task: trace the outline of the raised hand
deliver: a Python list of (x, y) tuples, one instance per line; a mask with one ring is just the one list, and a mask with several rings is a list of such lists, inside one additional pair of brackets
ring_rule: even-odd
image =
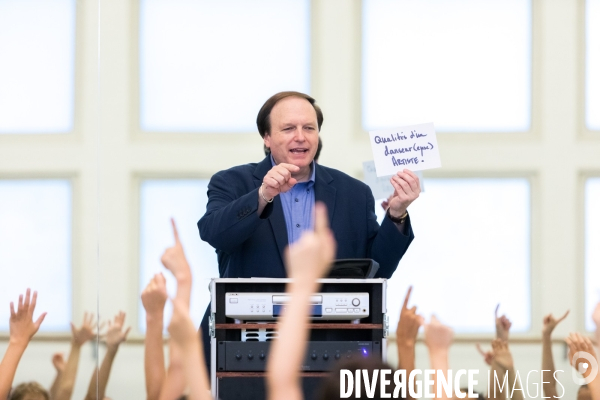
[(401, 172), (397, 172), (390, 180), (391, 183), (395, 190), (394, 193), (388, 201), (389, 211), (391, 216), (397, 218), (401, 218), (406, 211), (408, 207), (415, 199), (419, 197), (421, 190), (419, 178), (412, 171), (405, 169)]
[(13, 302), (10, 303), (10, 311), (11, 313), (9, 322), (10, 336), (10, 342), (12, 343), (26, 346), (38, 330), (46, 315), (46, 313), (42, 313), (34, 323), (33, 318), (33, 314), (35, 310), (37, 298), (37, 291), (34, 291), (32, 298), (29, 287), (26, 291), (25, 298), (20, 294), (16, 311)]
[(498, 304), (495, 310), (495, 315), (496, 337), (502, 340), (507, 341), (509, 336), (509, 331), (512, 324), (510, 320), (504, 315), (498, 318), (498, 310), (501, 304)]
[(157, 315), (163, 313), (164, 307), (167, 299), (166, 280), (162, 273), (155, 274), (141, 294), (142, 303), (147, 314)]
[(286, 264), (290, 278), (306, 283), (311, 283), (327, 274), (336, 253), (336, 245), (334, 237), (329, 227), (326, 205), (320, 202), (315, 204), (315, 215), (314, 232), (308, 231), (304, 232), (299, 240), (287, 248), (285, 254)]
[(388, 211), (387, 210), (389, 207), (389, 203), (392, 198), (393, 198), (394, 194), (393, 192), (390, 196), (381, 202), (381, 206), (384, 211)]
[(575, 355), (579, 352), (584, 352), (589, 354), (597, 360), (595, 351), (592, 343), (590, 339), (578, 333), (571, 333), (565, 340), (569, 348), (568, 357), (570, 365), (585, 376), (591, 372), (591, 368), (583, 368), (582, 365), (588, 362), (586, 359), (580, 357), (575, 359)]
[(496, 363), (501, 369), (506, 370), (514, 368), (514, 363), (512, 355), (506, 341), (501, 339), (496, 339), (492, 341), (493, 363)]
[(174, 275), (176, 279), (188, 278), (191, 274), (189, 265), (186, 259), (185, 255), (179, 236), (175, 221), (171, 219), (175, 243), (172, 247), (167, 248), (161, 258), (162, 264)]
[(419, 328), (423, 325), (424, 321), (423, 317), (416, 313), (416, 306), (414, 306), (409, 309), (408, 304), (412, 290), (412, 286), (410, 286), (407, 292), (400, 314), (400, 318), (397, 326), (396, 333), (397, 341), (399, 346), (414, 346), (416, 342), (416, 338), (418, 333)]
[(486, 351), (483, 350), (479, 343), (477, 343), (476, 346), (477, 349), (484, 359), (484, 361), (487, 365), (491, 365), (494, 359), (494, 355), (493, 351), (490, 350)]
[(59, 373), (64, 371), (66, 364), (66, 362), (62, 353), (54, 353), (52, 357), (52, 363), (57, 372)]
[(10, 342), (15, 343), (27, 345), (27, 344), (40, 328), (40, 326), (46, 317), (46, 313), (42, 313), (34, 323), (33, 320), (33, 314), (37, 300), (37, 292), (33, 292), (33, 299), (31, 296), (31, 290), (27, 289), (25, 293), (25, 298), (23, 301), (23, 295), (19, 295), (19, 302), (16, 310), (13, 302), (10, 303), (10, 318), (9, 322), (10, 328)]
[(425, 343), (431, 352), (448, 350), (452, 343), (453, 339), (453, 330), (448, 326), (442, 324), (434, 314), (429, 323), (425, 325)]
[(546, 336), (550, 336), (556, 326), (561, 322), (568, 316), (569, 312), (569, 309), (563, 316), (557, 319), (551, 314), (549, 314), (543, 318), (543, 328), (542, 333)]
[(263, 196), (268, 202), (280, 193), (284, 193), (290, 190), (297, 182), (297, 180), (291, 176), (300, 171), (299, 167), (291, 164), (281, 163), (271, 168), (264, 178), (260, 189), (259, 190), (259, 196)]
[(121, 311), (114, 317), (113, 321), (108, 320), (108, 327), (106, 332), (103, 336), (103, 339), (109, 348), (114, 348), (118, 347), (121, 343), (125, 341), (129, 332), (132, 327), (129, 327), (125, 330), (123, 330), (126, 314)]
[(88, 341), (93, 339), (97, 335), (95, 330), (96, 326), (96, 322), (94, 320), (94, 314), (88, 314), (86, 311), (84, 314), (84, 320), (82, 326), (78, 328), (71, 322), (72, 338), (72, 342), (77, 345), (81, 346)]

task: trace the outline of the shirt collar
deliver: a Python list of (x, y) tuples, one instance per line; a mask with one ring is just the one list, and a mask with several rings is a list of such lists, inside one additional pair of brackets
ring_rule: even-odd
[[(308, 185), (310, 186), (314, 185), (315, 181), (315, 172), (316, 170), (315, 165), (315, 161), (313, 160), (311, 164), (311, 175), (308, 181), (304, 182), (306, 183), (310, 184)], [(273, 157), (271, 153), (269, 156), (271, 161), (272, 166), (278, 165), (275, 162)]]

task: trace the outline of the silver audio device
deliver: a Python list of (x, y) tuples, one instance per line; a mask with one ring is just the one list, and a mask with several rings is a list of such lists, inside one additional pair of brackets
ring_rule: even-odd
[[(225, 316), (231, 318), (241, 320), (258, 320), (262, 321), (278, 319), (291, 297), (281, 293), (251, 293), (245, 292), (235, 293), (227, 292), (225, 300)], [(313, 306), (310, 318), (314, 320), (356, 320), (369, 316), (369, 293), (346, 293), (316, 293), (310, 297), (310, 302)]]

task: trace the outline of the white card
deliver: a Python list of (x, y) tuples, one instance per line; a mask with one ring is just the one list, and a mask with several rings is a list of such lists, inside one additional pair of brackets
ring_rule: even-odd
[(441, 163), (437, 141), (433, 123), (428, 123), (389, 129), (369, 132), (371, 145), (376, 169), (376, 173), (378, 177), (393, 175), (398, 171), (405, 169), (416, 171), (441, 167)]
[[(395, 191), (390, 181), (392, 175), (377, 177), (374, 161), (365, 161), (363, 164), (363, 169), (364, 181), (371, 189), (375, 199), (386, 199)], [(422, 172), (416, 172), (416, 174), (420, 180), (421, 192), (425, 192), (425, 187)]]

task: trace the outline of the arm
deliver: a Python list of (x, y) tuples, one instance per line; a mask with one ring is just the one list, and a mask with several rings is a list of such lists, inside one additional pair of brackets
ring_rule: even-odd
[(84, 321), (81, 327), (77, 328), (72, 322), (71, 324), (72, 336), (70, 353), (62, 374), (56, 389), (56, 400), (70, 400), (71, 398), (76, 379), (81, 348), (85, 343), (95, 337), (95, 324), (93, 323), (94, 315), (86, 312), (84, 315)]
[(55, 368), (57, 373), (55, 378), (50, 389), (50, 399), (55, 400), (57, 397), (58, 389), (61, 381), (66, 364), (64, 357), (62, 353), (55, 353), (52, 358), (52, 362)]
[(165, 267), (173, 274), (177, 281), (177, 289), (176, 298), (185, 304), (189, 307), (191, 295), (192, 279), (191, 270), (188, 263), (181, 243), (179, 237), (175, 222), (171, 219), (172, 226), (174, 235), (175, 243), (172, 247), (166, 249), (161, 258), (161, 261)]
[(543, 320), (542, 341), (542, 374), (543, 390), (546, 396), (552, 398), (557, 398), (556, 381), (554, 376), (555, 368), (553, 360), (551, 335), (556, 325), (566, 318), (569, 312), (568, 310), (561, 318), (555, 319), (552, 314), (547, 315)]
[(25, 299), (20, 294), (18, 305), (15, 312), (13, 301), (10, 304), (10, 310), (11, 314), (9, 322), (10, 335), (8, 347), (0, 365), (0, 399), (7, 398), (12, 386), (15, 374), (20, 360), (31, 339), (38, 330), (47, 313), (42, 313), (35, 322), (32, 320), (36, 305), (37, 297), (37, 292), (34, 291), (32, 299), (30, 296), (30, 289), (27, 289)]
[(408, 216), (404, 223), (404, 231), (400, 232), (396, 224), (390, 220), (387, 215), (379, 226), (376, 215), (374, 211), (375, 202), (370, 188), (367, 188), (366, 199), (366, 204), (368, 241), (368, 245), (366, 257), (371, 258), (378, 262), (380, 266), (376, 276), (378, 278), (391, 278), (397, 267), (399, 262), (407, 250), (414, 237), (410, 220), (410, 216)]
[(412, 285), (408, 290), (404, 301), (396, 331), (396, 337), (398, 356), (398, 369), (406, 371), (406, 376), (409, 377), (411, 372), (415, 369), (415, 347), (417, 334), (420, 327), (423, 323), (423, 317), (416, 313), (416, 307), (408, 308), (408, 303), (412, 289)]
[[(453, 337), (453, 332), (451, 328), (440, 323), (438, 319), (434, 316), (432, 316), (430, 323), (425, 325), (425, 343), (429, 350), (431, 368), (437, 371), (436, 372), (434, 378), (434, 384), (433, 388), (436, 398), (446, 399), (450, 399), (443, 388), (438, 388), (437, 381), (437, 374), (442, 373), (446, 381), (448, 380), (449, 363), (448, 358), (449, 349), (452, 343)], [(438, 391), (441, 391), (441, 396), (438, 396)]]
[(273, 209), (273, 204), (266, 202), (263, 198), (270, 200), (276, 197), (279, 193), (288, 191), (297, 182), (290, 174), (299, 170), (295, 165), (281, 163), (269, 169), (266, 173), (260, 186), (255, 188), (255, 178), (249, 170), (245, 171), (238, 168), (217, 173), (212, 177), (208, 187), (208, 201), (205, 215), (197, 222), (201, 238), (217, 249), (228, 252), (232, 252), (254, 234), (257, 227), (269, 217)]
[(99, 370), (95, 369), (91, 379), (85, 399), (90, 400), (105, 399), (105, 392), (113, 362), (120, 345), (126, 338), (131, 328), (128, 328), (123, 332), (123, 326), (125, 318), (125, 312), (120, 312), (114, 319), (112, 323), (109, 320), (108, 329), (104, 339), (106, 343), (107, 347), (106, 353)]
[[(387, 213), (379, 228), (374, 212), (374, 200), (370, 189), (368, 190), (367, 209), (368, 230), (371, 236), (367, 256), (376, 260), (381, 265), (376, 277), (390, 278), (414, 237), (409, 217), (406, 212), (408, 207), (419, 195), (421, 190), (418, 177), (412, 172), (406, 169), (392, 177), (390, 181), (395, 190), (393, 194), (387, 201)], [(394, 223), (390, 218), (403, 219), (402, 223)]]
[[(182, 363), (179, 367), (183, 369), (184, 383), (187, 382), (189, 386), (189, 393), (187, 397), (192, 400), (213, 400), (210, 391), (210, 386), (201, 345), (198, 336), (196, 329), (189, 315), (189, 306), (179, 299), (175, 299), (173, 303), (173, 316), (169, 328), (173, 344), (172, 348), (177, 354)], [(171, 396), (178, 396), (182, 393), (171, 393)], [(165, 396), (165, 398), (174, 398), (170, 397)]]
[(186, 380), (183, 362), (182, 350), (171, 341), (169, 342), (169, 365), (160, 393), (160, 400), (167, 400), (178, 399), (184, 392), (186, 385)]
[(147, 400), (158, 400), (165, 377), (163, 341), (163, 316), (165, 303), (167, 298), (166, 283), (164, 276), (159, 273), (154, 276), (141, 295), (142, 303), (146, 311), (146, 332), (144, 346), (144, 366)]
[[(172, 224), (175, 242), (174, 246), (166, 250), (161, 259), (165, 267), (172, 272), (177, 281), (177, 292), (173, 302), (174, 306), (179, 305), (178, 316), (173, 315), (175, 322), (173, 333), (182, 335), (187, 339), (184, 334), (187, 326), (186, 321), (182, 322), (181, 319), (186, 319), (179, 314), (184, 313), (189, 316), (189, 307), (192, 281), (191, 270), (187, 261), (178, 233), (175, 223), (172, 219)], [(192, 368), (195, 372), (197, 366), (189, 364), (188, 355), (198, 353), (193, 343), (187, 347), (175, 344), (177, 339), (173, 338), (170, 342), (170, 360), (168, 370), (160, 394), (160, 399), (166, 400), (182, 396), (187, 382), (193, 386), (198, 384), (197, 376), (192, 381), (187, 378), (187, 368)], [(209, 388), (208, 377), (204, 363), (201, 363), (202, 379), (206, 379), (206, 388)], [(199, 355), (198, 361), (204, 360), (201, 348)], [(195, 340), (198, 341), (198, 335), (194, 327)], [(169, 332), (173, 331), (170, 324)]]
[[(523, 400), (523, 392), (519, 381), (516, 381), (516, 377), (513, 358), (507, 342), (501, 339), (496, 339), (492, 342), (493, 352), (492, 370), (495, 370), (500, 380), (503, 380), (505, 374), (507, 374), (508, 387), (507, 388), (508, 394), (506, 391), (496, 392), (496, 396), (502, 393), (503, 399), (506, 395), (509, 399), (518, 400)], [(495, 390), (499, 391), (499, 387)], [(494, 379), (493, 374), (491, 379)], [(491, 395), (490, 398), (494, 398)]]
[(335, 241), (332, 233), (328, 226), (327, 211), (323, 204), (317, 203), (315, 207), (315, 232), (305, 232), (299, 240), (286, 250), (286, 265), (291, 281), (286, 290), (290, 297), (290, 302), (284, 311), (278, 326), (279, 338), (273, 342), (267, 364), (267, 399), (272, 400), (299, 400), (303, 398), (299, 374), (299, 369), (305, 354), (309, 330), (308, 325), (308, 317), (311, 307), (309, 300), (311, 295), (321, 286), (316, 280), (326, 274), (329, 269), (335, 254)]
[(590, 362), (584, 358), (577, 358), (576, 356), (578, 352), (585, 352), (595, 360), (598, 365), (598, 360), (593, 346), (590, 339), (577, 333), (571, 333), (565, 340), (569, 349), (568, 355), (571, 366), (578, 372), (584, 371), (582, 374), (583, 378), (586, 382), (591, 393), (592, 400), (600, 400), (600, 377), (596, 376), (593, 380), (589, 381), (589, 376), (593, 369), (588, 367), (584, 369), (582, 364)]

